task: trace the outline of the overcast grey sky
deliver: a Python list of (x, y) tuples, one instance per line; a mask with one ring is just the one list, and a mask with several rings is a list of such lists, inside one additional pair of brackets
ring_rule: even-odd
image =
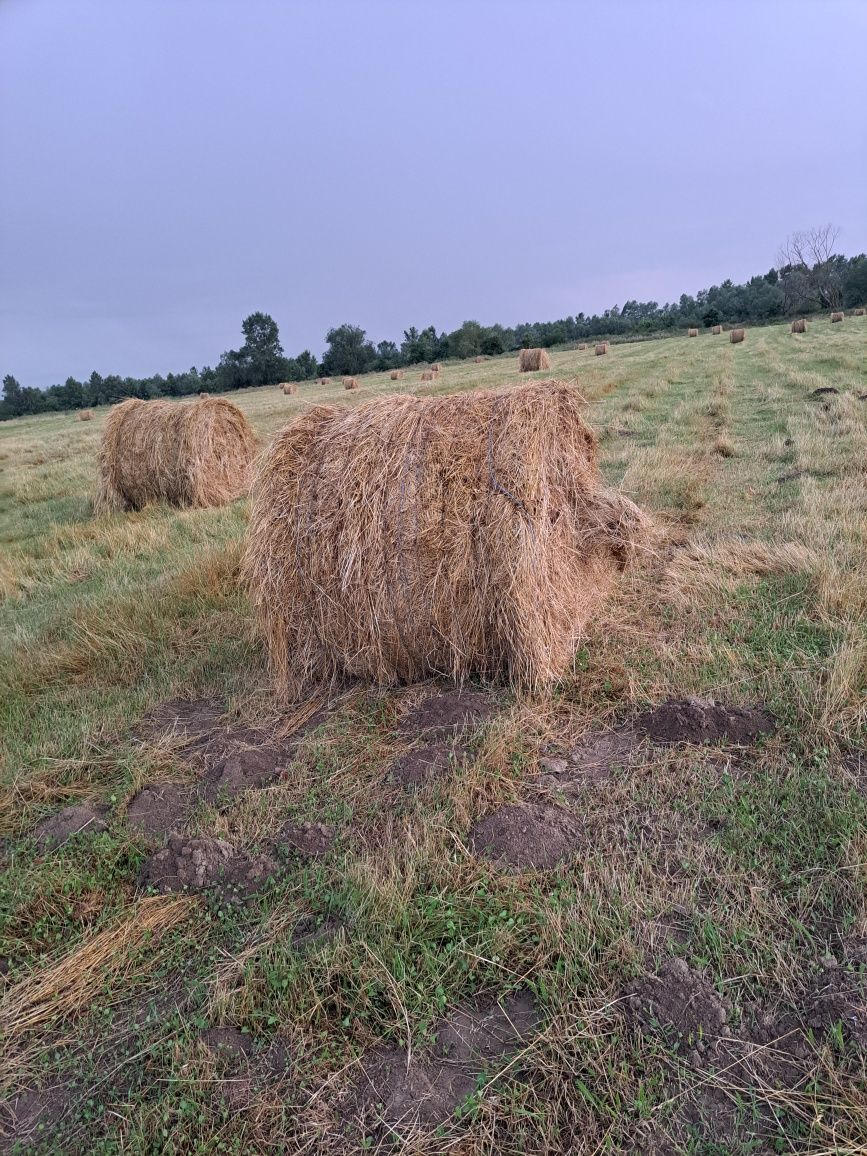
[(780, 242), (792, 229), (832, 221), (842, 227), (839, 248), (848, 254), (867, 250), (867, 0), (754, 0), (750, 3), (502, 0), (0, 0), (0, 370), (39, 387), (92, 372), (142, 375), (216, 363), (222, 350), (241, 345), (240, 319), (257, 308), (274, 314), (287, 352), (322, 351), (326, 328), (347, 321), (364, 326), (373, 340), (396, 339), (410, 324), (453, 328), (467, 318), (506, 324), (594, 311), (634, 297), (664, 301), (730, 277), (739, 280), (772, 266)]

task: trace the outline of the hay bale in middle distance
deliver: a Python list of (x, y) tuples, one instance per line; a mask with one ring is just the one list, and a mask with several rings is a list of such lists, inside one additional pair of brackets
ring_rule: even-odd
[(581, 351), (586, 351), (587, 349), (587, 343), (580, 343), (578, 346), (578, 350)]
[(295, 395), (298, 391), (297, 383), (282, 383), (282, 391), (284, 395)]
[(522, 349), (519, 354), (519, 372), (532, 372), (548, 369), (552, 366), (547, 350), (540, 348)]
[(730, 331), (730, 343), (742, 343), (745, 339), (745, 330), (742, 328), (735, 328)]
[(93, 412), (89, 409), (82, 409), (78, 411), (77, 418), (80, 422), (85, 422), (93, 420)]
[(429, 382), (434, 380), (435, 374), (430, 370), (426, 370), (421, 373), (420, 378), (421, 382)]
[(844, 321), (844, 313), (840, 311), (835, 311), (830, 314), (830, 319), (831, 323), (838, 323)]
[(537, 381), (520, 387), (436, 397), (383, 396), (354, 407), (314, 406), (282, 431), (262, 458), (254, 488), (243, 568), (277, 683), (290, 698), (300, 697), (311, 685), (350, 676), (389, 685), (441, 674), (460, 680), (472, 673), (508, 678), (513, 685), (534, 690), (559, 677), (571, 662), (577, 639), (648, 531), (648, 520), (630, 500), (605, 486), (598, 467), (596, 437), (583, 418), (585, 402), (574, 387), (563, 382)]
[(600, 356), (608, 353), (609, 349), (609, 344), (606, 340), (606, 342), (597, 343), (595, 346), (595, 355)]
[(722, 326), (718, 324), (711, 327), (713, 328), (711, 330), (712, 335), (720, 335), (722, 332)]
[(792, 321), (791, 326), (791, 333), (805, 333), (807, 327), (805, 319), (801, 318)]
[(403, 371), (395, 369), (390, 372), (390, 380), (394, 381), (399, 380), (403, 377)]
[(853, 309), (852, 314), (854, 316), (865, 316), (865, 313), (867, 313), (863, 307), (860, 307)]
[(345, 390), (354, 390), (359, 388), (357, 379), (354, 377), (342, 377), (342, 383)]
[(692, 338), (698, 336), (698, 329), (692, 327), (688, 329), (688, 337)]

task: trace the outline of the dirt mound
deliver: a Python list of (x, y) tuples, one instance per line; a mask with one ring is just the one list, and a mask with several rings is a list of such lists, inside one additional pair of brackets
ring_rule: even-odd
[(286, 759), (286, 751), (267, 744), (262, 747), (246, 747), (238, 750), (209, 769), (202, 785), (202, 794), (206, 801), (212, 803), (224, 798), (232, 798), (248, 789), (261, 787), (276, 776)]
[(135, 827), (152, 836), (163, 836), (183, 826), (189, 814), (193, 800), (193, 789), (185, 783), (165, 782), (146, 784), (132, 800), (127, 807), (126, 818), (129, 825)]
[(725, 741), (741, 745), (752, 744), (759, 736), (774, 733), (775, 719), (769, 711), (761, 707), (753, 708), (728, 707), (713, 701), (691, 697), (678, 700), (670, 700), (639, 716), (635, 727), (654, 742), (666, 745), (680, 743), (704, 744)]
[(667, 960), (656, 974), (637, 979), (626, 990), (630, 1016), (645, 1033), (659, 1036), (683, 1053), (703, 1052), (717, 1040), (731, 1034), (726, 1026), (730, 1010), (708, 981), (683, 960), (677, 958)]
[(81, 805), (74, 805), (65, 808), (40, 822), (34, 830), (35, 841), (41, 850), (47, 850), (61, 846), (74, 837), (81, 834), (94, 834), (106, 830), (106, 824), (103, 819), (104, 811)]
[(839, 390), (837, 388), (828, 386), (830, 387), (820, 387), (813, 390), (809, 396), (814, 397), (818, 397), (828, 395), (835, 395), (839, 394)]
[(579, 845), (582, 839), (582, 826), (570, 812), (561, 807), (524, 803), (517, 803), (504, 806), (475, 823), (469, 834), (469, 846), (473, 853), (518, 870), (546, 870), (553, 867)]
[(467, 748), (442, 743), (412, 750), (399, 758), (390, 769), (389, 776), (396, 781), (406, 790), (417, 789), (431, 782), (444, 778), (452, 767), (463, 762), (467, 756)]
[(221, 1026), (205, 1029), (200, 1032), (199, 1038), (209, 1049), (234, 1061), (241, 1060), (252, 1055), (254, 1049), (251, 1037), (232, 1026)]
[(496, 713), (499, 708), (498, 702), (490, 695), (474, 689), (458, 688), (431, 693), (405, 715), (400, 724), (399, 731), (403, 736), (424, 737), (430, 742), (446, 741), (467, 728), (476, 727)]
[(333, 845), (336, 834), (334, 827), (321, 823), (286, 823), (281, 829), (277, 838), (277, 845), (290, 853), (303, 858), (316, 858), (325, 855)]
[(391, 1048), (375, 1054), (363, 1063), (363, 1075), (354, 1091), (354, 1112), (362, 1117), (373, 1116), (390, 1128), (417, 1124), (436, 1126), (446, 1121), (466, 1098), (477, 1091), (480, 1077), (496, 1062), (514, 1053), (537, 1028), (540, 1017), (530, 993), (516, 993), (495, 1004), (483, 1007), (458, 1009), (438, 1026), (433, 1047), (427, 1055), (408, 1057), (404, 1049)]
[(236, 852), (231, 844), (222, 840), (206, 837), (186, 838), (176, 833), (169, 835), (167, 847), (151, 856), (142, 867), (141, 884), (163, 893), (188, 890), (199, 891), (217, 888), (228, 898), (235, 897), (242, 898), (252, 893), (278, 870), (276, 863), (267, 856), (249, 857), (241, 852)]

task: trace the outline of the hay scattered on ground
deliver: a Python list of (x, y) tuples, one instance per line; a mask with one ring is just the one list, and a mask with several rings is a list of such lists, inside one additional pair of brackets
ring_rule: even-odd
[(791, 333), (805, 333), (807, 328), (806, 319), (799, 319), (793, 320), (791, 324)]
[(94, 415), (92, 409), (83, 409), (78, 411), (78, 420), (84, 422), (93, 420)]
[(403, 376), (403, 370), (392, 370), (390, 373), (390, 380), (400, 380)]
[(243, 568), (278, 684), (291, 698), (300, 698), (308, 686), (352, 675), (387, 685), (442, 674), (460, 680), (472, 672), (507, 678), (515, 685), (536, 689), (563, 674), (584, 627), (647, 532), (648, 520), (630, 500), (605, 487), (598, 468), (596, 438), (582, 416), (584, 401), (571, 385), (547, 380), (512, 389), (427, 398), (401, 396), (377, 398), (358, 407), (314, 406), (282, 432), (264, 456), (255, 486)]
[(844, 313), (841, 311), (836, 311), (831, 313), (830, 318), (831, 323), (838, 323), (844, 321)]
[(345, 390), (354, 390), (359, 388), (358, 380), (354, 377), (342, 377), (342, 383)]
[(251, 468), (258, 446), (256, 435), (241, 410), (223, 398), (205, 398), (181, 404), (161, 400), (145, 401), (132, 398), (113, 408), (105, 422), (98, 464), (98, 487), (93, 509), (97, 514), (139, 508), (151, 502), (164, 501), (177, 506), (208, 507), (222, 505), (248, 492)]
[(533, 349), (522, 349), (519, 353), (519, 372), (533, 372), (551, 368), (551, 362), (547, 350), (539, 348)]
[(738, 328), (730, 330), (730, 343), (740, 343), (744, 341), (745, 337), (745, 330), (742, 328)]
[(693, 338), (698, 336), (698, 329), (692, 327), (688, 329), (688, 337)]
[(720, 335), (722, 332), (722, 325), (714, 325), (711, 330), (712, 335)]
[(595, 354), (597, 356), (606, 354), (609, 350), (609, 344), (606, 340), (606, 342), (597, 343), (595, 346)]
[(294, 383), (282, 383), (282, 391), (284, 395), (295, 395), (298, 391), (298, 386)]

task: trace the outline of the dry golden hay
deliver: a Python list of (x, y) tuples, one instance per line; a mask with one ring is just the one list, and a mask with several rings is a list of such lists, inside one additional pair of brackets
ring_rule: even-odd
[(148, 503), (162, 501), (179, 506), (205, 507), (222, 505), (248, 493), (252, 462), (258, 449), (257, 437), (241, 410), (223, 398), (205, 398), (182, 404), (161, 400), (130, 399), (112, 409), (104, 425), (98, 463), (98, 481), (94, 509), (95, 514), (141, 508)]
[(284, 395), (295, 395), (298, 391), (298, 387), (296, 383), (282, 383), (282, 391)]
[(791, 333), (805, 333), (807, 328), (806, 321), (804, 318), (793, 320), (791, 324)]
[(80, 409), (77, 415), (79, 421), (85, 422), (93, 420), (94, 415), (92, 409)]
[(595, 354), (597, 356), (606, 354), (609, 350), (609, 342), (602, 342), (595, 345)]
[(390, 373), (390, 380), (400, 380), (403, 376), (403, 370), (392, 370)]
[(461, 680), (472, 672), (509, 679), (513, 685), (535, 690), (563, 674), (587, 622), (648, 533), (650, 521), (629, 499), (605, 486), (598, 467), (596, 437), (582, 417), (584, 401), (573, 385), (539, 380), (521, 387), (435, 397), (381, 396), (352, 409), (315, 405), (280, 433), (262, 458), (254, 486), (243, 568), (277, 683), (291, 699), (301, 698), (307, 688), (349, 675), (391, 685), (439, 674)]
[(744, 341), (745, 337), (745, 330), (742, 328), (738, 328), (730, 330), (730, 343), (740, 343)]
[(854, 316), (865, 316), (865, 313), (867, 313), (863, 307), (858, 307), (860, 308), (855, 308), (852, 312)]
[(588, 347), (586, 343), (580, 343), (578, 346), (578, 350), (581, 351), (586, 351)]
[(830, 322), (835, 323), (842, 322), (844, 319), (844, 313), (839, 311), (835, 311), (830, 314)]
[(698, 329), (692, 327), (688, 329), (688, 337), (692, 338), (698, 336)]
[(722, 332), (722, 325), (714, 325), (711, 331), (713, 335), (720, 335)]
[(355, 377), (342, 377), (342, 383), (345, 390), (354, 390), (359, 388), (358, 382)]
[(519, 353), (519, 372), (534, 372), (551, 368), (551, 363), (550, 358), (546, 350), (539, 348), (532, 349), (522, 349)]
[(434, 380), (435, 374), (430, 370), (424, 370), (420, 376), (420, 380), (424, 382), (429, 382)]

